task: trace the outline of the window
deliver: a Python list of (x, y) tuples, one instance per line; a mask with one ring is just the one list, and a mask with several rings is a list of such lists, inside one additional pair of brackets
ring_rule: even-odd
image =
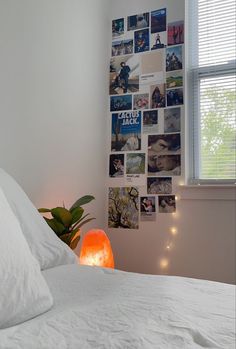
[(235, 183), (236, 161), (236, 79), (235, 73), (236, 63), (235, 52), (236, 54), (235, 5), (235, 0), (189, 0), (189, 83), (189, 96), (189, 113), (193, 116), (190, 121), (190, 127), (191, 131), (190, 140), (192, 144), (191, 161), (193, 183), (210, 183), (214, 182), (231, 183)]

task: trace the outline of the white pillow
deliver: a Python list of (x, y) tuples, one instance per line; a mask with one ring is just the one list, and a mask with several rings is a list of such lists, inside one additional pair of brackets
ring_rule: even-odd
[(11, 209), (6, 199), (2, 190), (0, 188), (0, 328), (4, 328), (12, 326), (27, 320), (40, 314), (51, 308), (53, 300), (46, 282), (41, 274), (40, 267), (38, 263), (31, 253), (28, 245), (22, 232), (18, 221)]
[(21, 226), (24, 235), (28, 243), (32, 253), (39, 262), (42, 270), (65, 264), (71, 264), (76, 263), (76, 256), (66, 244), (60, 240), (48, 225), (21, 188), (12, 177), (9, 176), (5, 171), (0, 168), (0, 186), (2, 189), (12, 210), (15, 214)]

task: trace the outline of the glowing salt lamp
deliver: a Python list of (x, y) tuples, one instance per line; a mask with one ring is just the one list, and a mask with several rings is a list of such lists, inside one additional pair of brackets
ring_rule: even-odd
[(114, 268), (114, 261), (113, 254), (110, 242), (105, 232), (102, 230), (95, 229), (90, 231), (86, 233), (83, 239), (82, 244), (80, 255), (80, 262), (82, 265), (101, 266), (101, 267)]

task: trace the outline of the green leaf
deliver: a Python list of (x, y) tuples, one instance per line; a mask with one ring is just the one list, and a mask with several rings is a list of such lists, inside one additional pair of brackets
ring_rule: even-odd
[(51, 209), (44, 208), (40, 208), (37, 210), (41, 213), (44, 213), (51, 212)]
[(77, 246), (78, 243), (80, 239), (80, 235), (79, 234), (76, 238), (71, 241), (70, 245), (69, 245), (72, 250), (74, 250)]
[(95, 199), (94, 196), (90, 195), (85, 195), (87, 196), (84, 196), (79, 199), (71, 206), (70, 211), (71, 211), (76, 208), (86, 204), (90, 202)]
[(68, 210), (63, 207), (59, 207), (52, 209), (51, 212), (52, 215), (55, 219), (66, 227), (69, 227), (71, 225), (72, 221), (72, 215)]
[(44, 218), (45, 220), (52, 230), (59, 236), (65, 231), (65, 227), (59, 222), (55, 220), (57, 219), (51, 218), (53, 219), (49, 219), (45, 217)]
[(82, 222), (78, 225), (77, 226), (76, 228), (80, 228), (85, 224), (95, 219), (96, 218), (90, 218)]
[(73, 224), (80, 220), (84, 212), (84, 209), (82, 207), (78, 207), (76, 208), (71, 211), (72, 219), (72, 224)]

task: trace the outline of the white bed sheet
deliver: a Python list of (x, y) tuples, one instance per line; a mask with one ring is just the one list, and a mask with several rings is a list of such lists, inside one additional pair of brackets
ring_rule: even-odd
[(147, 349), (210, 348), (231, 349), (235, 348), (235, 286), (213, 282), (179, 277), (142, 275), (114, 270), (72, 265), (66, 265), (43, 271), (54, 298), (54, 307), (48, 312), (22, 324), (0, 331), (0, 349), (85, 349), (90, 348), (113, 349)]

